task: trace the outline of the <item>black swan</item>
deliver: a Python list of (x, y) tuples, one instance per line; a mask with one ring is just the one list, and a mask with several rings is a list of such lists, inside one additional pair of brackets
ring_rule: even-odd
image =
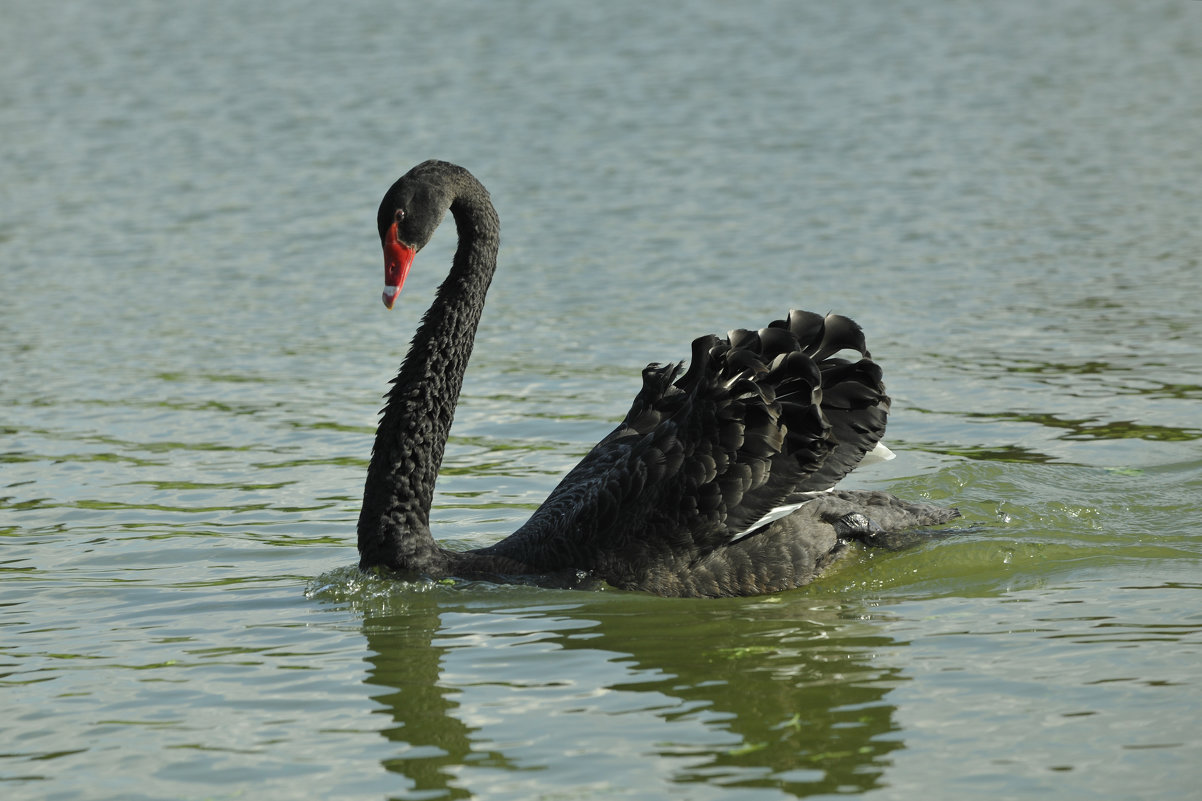
[[(878, 365), (870, 360), (860, 327), (845, 317), (796, 311), (758, 331), (740, 330), (693, 340), (690, 366), (651, 364), (643, 370), (642, 386), (624, 420), (572, 469), (530, 519), (513, 534), (490, 547), (466, 551), (444, 550), (430, 534), (429, 515), (435, 484), (498, 251), (499, 219), (486, 190), (467, 170), (446, 162), (426, 161), (397, 180), (381, 201), (377, 221), (385, 258), (385, 306), (392, 308), (415, 256), (450, 210), (457, 227), (458, 245), (450, 271), (418, 328), (382, 409), (367, 476), (357, 533), (361, 569), (384, 568), (404, 576), (477, 578), (574, 586), (586, 580), (668, 596), (745, 596), (786, 590), (808, 583), (855, 539), (894, 548), (903, 529), (944, 523), (957, 516), (956, 510), (902, 501), (883, 492), (837, 491), (830, 489), (879, 445), (889, 406)], [(858, 352), (856, 361), (836, 357), (841, 350)]]

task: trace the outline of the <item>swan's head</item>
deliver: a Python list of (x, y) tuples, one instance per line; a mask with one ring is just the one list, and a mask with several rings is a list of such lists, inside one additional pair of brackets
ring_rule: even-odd
[(383, 301), (386, 307), (391, 309), (400, 292), (416, 253), (430, 240), (450, 205), (452, 198), (447, 173), (442, 162), (425, 162), (412, 169), (394, 183), (382, 200), (378, 212), (378, 227), (384, 254), (385, 268), (385, 287)]

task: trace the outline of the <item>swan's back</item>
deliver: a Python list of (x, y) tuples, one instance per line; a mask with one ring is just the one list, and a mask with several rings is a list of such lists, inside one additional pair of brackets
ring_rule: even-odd
[[(819, 493), (832, 487), (877, 445), (885, 430), (889, 406), (878, 365), (870, 359), (860, 327), (846, 317), (795, 311), (759, 331), (734, 330), (725, 338), (709, 336), (694, 340), (691, 365), (650, 365), (643, 372), (643, 385), (624, 421), (575, 467), (522, 528), (484, 553), (512, 559), (548, 573), (569, 569), (588, 571), (617, 586), (673, 594), (749, 594), (796, 586), (810, 580), (837, 549), (839, 534), (828, 521), (798, 512)], [(706, 588), (692, 586), (702, 574)]]

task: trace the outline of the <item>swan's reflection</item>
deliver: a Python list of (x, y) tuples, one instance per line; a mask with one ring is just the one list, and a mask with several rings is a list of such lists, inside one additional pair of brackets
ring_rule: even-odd
[[(875, 660), (876, 652), (897, 642), (877, 634), (872, 625), (834, 609), (814, 611), (814, 598), (799, 592), (764, 601), (671, 601), (630, 594), (477, 587), (396, 593), (365, 616), (363, 627), (371, 653), (368, 683), (384, 689), (374, 697), (395, 722), (382, 731), (401, 747), (385, 767), (407, 777), (417, 798), (460, 798), (571, 786), (607, 789), (640, 787), (661, 798), (670, 784), (698, 782), (721, 794), (733, 787), (774, 788), (794, 796), (867, 790), (879, 786), (893, 750), (902, 747), (892, 707), (883, 700), (901, 674)], [(690, 798), (706, 796), (695, 787)]]

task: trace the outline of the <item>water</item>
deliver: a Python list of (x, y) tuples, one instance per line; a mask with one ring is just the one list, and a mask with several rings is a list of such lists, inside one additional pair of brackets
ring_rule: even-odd
[[(786, 798), (857, 794), (872, 798), (1189, 798), (1200, 782), (1202, 462), (1199, 251), (1202, 5), (1090, 3), (692, 4), (243, 4), (5, 4), (0, 66), (0, 543), (0, 792), (6, 799), (353, 798)], [(630, 402), (643, 363), (684, 357), (693, 335), (765, 322), (793, 306), (844, 312), (864, 323), (895, 400), (889, 440), (902, 457), (856, 477), (853, 483), (959, 506), (963, 533), (904, 553), (859, 553), (817, 584), (777, 597), (711, 602), (471, 584), (415, 586), (362, 578), (354, 568), (354, 526), (379, 398), (455, 246), (450, 227), (421, 255), (397, 311), (382, 310), (374, 207), (394, 177), (429, 156), (463, 162), (490, 187), (503, 219), (503, 251), (437, 494), (436, 536), (467, 547), (508, 534)]]

